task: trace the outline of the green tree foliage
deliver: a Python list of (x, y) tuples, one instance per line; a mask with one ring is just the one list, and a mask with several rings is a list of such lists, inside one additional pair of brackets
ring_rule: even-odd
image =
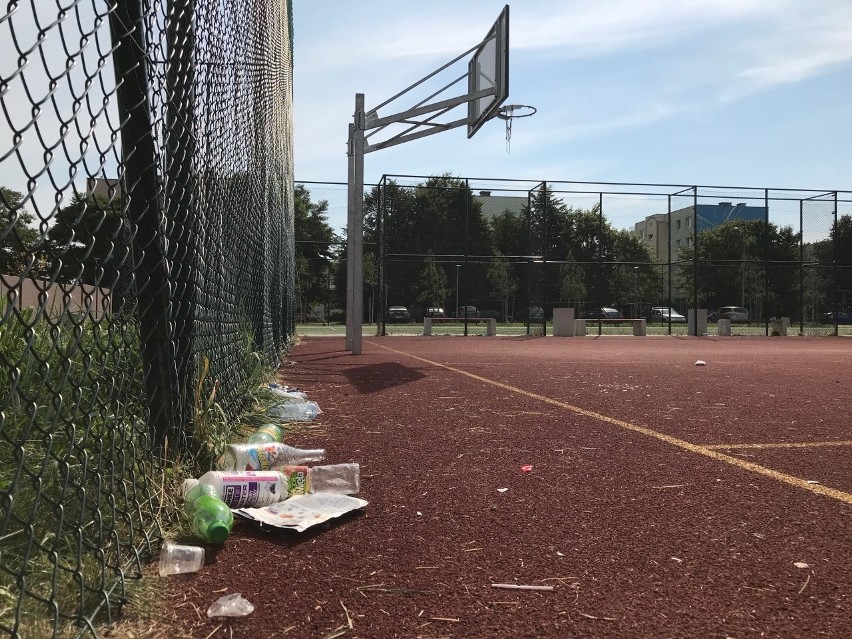
[[(781, 227), (759, 220), (734, 220), (713, 227), (700, 233), (697, 240), (697, 259), (699, 264), (697, 285), (700, 303), (717, 307), (727, 305), (743, 305), (748, 307), (753, 317), (798, 316), (797, 302), (799, 298), (798, 269), (793, 267), (799, 258), (800, 236), (789, 227)], [(679, 285), (688, 297), (695, 286), (693, 263), (696, 257), (695, 248), (681, 247), (678, 259), (686, 263), (679, 271)]]
[(75, 194), (70, 203), (58, 211), (54, 224), (47, 233), (45, 246), (51, 265), (51, 277), (62, 282), (80, 282), (107, 288), (115, 287), (123, 270), (128, 268), (131, 254), (130, 237), (130, 224), (122, 210), (120, 200)]
[(567, 303), (574, 306), (578, 306), (586, 299), (587, 291), (585, 283), (585, 270), (573, 260), (573, 255), (569, 252), (564, 263), (560, 265), (559, 276), (559, 301), (563, 303)]
[(447, 296), (447, 279), (446, 272), (442, 269), (437, 268), (434, 256), (430, 250), (425, 258), (419, 281), (417, 301), (426, 307), (441, 307)]
[(528, 221), (530, 216), (520, 215), (508, 210), (490, 219), (490, 224), (494, 250), (500, 255), (521, 256), (529, 254), (529, 228)]
[(403, 187), (391, 180), (384, 188), (376, 187), (366, 195), (364, 207), (365, 250), (378, 251), (379, 242), (379, 213), (384, 212), (385, 268), (385, 283), (387, 287), (387, 305), (400, 304), (410, 306), (418, 301), (418, 284), (420, 277), (420, 260), (411, 258), (433, 252), (437, 269), (442, 269), (447, 277), (462, 255), (477, 256), (491, 255), (491, 229), (481, 212), (481, 204), (474, 198), (465, 181), (446, 175), (429, 178), (423, 183), (410, 187)]
[[(637, 301), (636, 278), (632, 267), (624, 267), (623, 263), (640, 265), (639, 285), (647, 289), (644, 299), (651, 299), (658, 295), (656, 270), (651, 265), (654, 261), (649, 248), (632, 232), (616, 229), (602, 214), (598, 204), (588, 210), (565, 206), (548, 188), (542, 187), (534, 193), (529, 207), (525, 207), (521, 215), (529, 216), (530, 255), (540, 255), (548, 262), (565, 263), (567, 268), (554, 278), (548, 298), (579, 304), (584, 302), (593, 306), (631, 303)], [(566, 275), (570, 278), (568, 284), (563, 280)], [(582, 282), (577, 279), (582, 273)]]
[(502, 309), (502, 318), (507, 318), (509, 314), (508, 310), (510, 298), (515, 294), (518, 289), (518, 283), (517, 279), (512, 277), (507, 261), (503, 259), (501, 254), (498, 250), (495, 254), (495, 259), (490, 263), (487, 273), (487, 278), (491, 296), (501, 301)]
[(814, 299), (817, 309), (833, 310), (836, 306), (845, 311), (852, 305), (852, 216), (842, 214), (831, 228), (828, 239), (816, 242), (806, 246), (806, 261), (811, 260), (816, 261), (818, 265), (810, 268), (810, 278), (813, 283), (813, 289), (806, 288), (807, 295)]
[(35, 220), (34, 216), (23, 205), (23, 195), (19, 192), (0, 186), (0, 272), (9, 275), (20, 275), (25, 271), (29, 262), (31, 253), (39, 235), (37, 230), (31, 227)]
[(295, 207), (294, 224), (297, 288), (297, 298), (301, 313), (308, 313), (313, 306), (328, 303), (329, 286), (338, 246), (339, 239), (328, 223), (328, 203), (325, 199), (315, 203), (311, 201), (310, 191), (303, 185), (297, 185), (294, 192), (294, 203)]

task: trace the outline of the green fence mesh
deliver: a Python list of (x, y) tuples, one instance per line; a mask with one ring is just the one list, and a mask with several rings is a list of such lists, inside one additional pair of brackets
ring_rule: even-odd
[(137, 577), (160, 536), (158, 487), (150, 479), (163, 474), (164, 461), (194, 454), (198, 397), (213, 393), (224, 415), (234, 417), (242, 409), (251, 362), (276, 369), (293, 333), (294, 250), (291, 127), (292, 66), (291, 3), (286, 0), (249, 0), (233, 3), (210, 0), (40, 0), (36, 2), (8, 2), (0, 12), (0, 38), (6, 43), (0, 65), (0, 274), (3, 294), (0, 315), (0, 635), (27, 636), (27, 623), (42, 617), (50, 634), (72, 627), (90, 633), (96, 621), (107, 620), (123, 600), (126, 578)]
[[(591, 332), (631, 334), (630, 324), (599, 323), (602, 308), (612, 308), (624, 318), (647, 317), (649, 334), (687, 334), (689, 308), (708, 310), (707, 334), (715, 334), (727, 306), (745, 307), (747, 315), (732, 321), (731, 335), (770, 335), (772, 318), (790, 318), (788, 334), (823, 335), (852, 333), (852, 193), (845, 191), (609, 183), (386, 175), (365, 193), (364, 323), (377, 324), (379, 334), (422, 334), (422, 318), (442, 313), (445, 317), (434, 325), (443, 333), (460, 334), (464, 308), (474, 309), (479, 318), (496, 318), (498, 334), (512, 335), (551, 321), (554, 307), (573, 307), (577, 318), (588, 317)], [(346, 185), (313, 182), (305, 184), (331, 214), (342, 220), (346, 210)], [(390, 307), (406, 307), (408, 319), (398, 313), (388, 315)], [(467, 326), (468, 334), (484, 332), (481, 323)], [(345, 284), (337, 278), (337, 291)]]

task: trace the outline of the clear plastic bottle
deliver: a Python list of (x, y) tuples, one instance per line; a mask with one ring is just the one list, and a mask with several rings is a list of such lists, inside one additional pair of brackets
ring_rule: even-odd
[(326, 453), (324, 449), (303, 449), (277, 442), (261, 443), (233, 444), (226, 447), (224, 455), (219, 464), (220, 470), (273, 470), (286, 466), (301, 465), (324, 461)]
[(274, 394), (295, 403), (301, 403), (307, 401), (307, 395), (303, 392), (296, 389), (278, 385), (273, 383), (274, 384), (269, 384), (269, 390)]
[(306, 493), (318, 493), (322, 492), (344, 494), (357, 494), (360, 489), (360, 466), (356, 463), (346, 463), (329, 465), (314, 466), (309, 469)]
[(283, 435), (282, 429), (277, 425), (273, 423), (267, 423), (260, 427), (248, 438), (247, 442), (250, 444), (260, 444), (277, 442), (281, 442)]
[(313, 421), (321, 411), (317, 403), (310, 401), (300, 403), (286, 402), (279, 403), (266, 410), (268, 416), (275, 417), (283, 421)]
[(216, 488), (208, 484), (203, 484), (195, 480), (188, 480), (184, 482), (185, 496), (185, 511), (190, 519), (192, 532), (199, 539), (209, 543), (220, 544), (226, 541), (232, 529), (234, 520), (232, 511), (216, 493)]

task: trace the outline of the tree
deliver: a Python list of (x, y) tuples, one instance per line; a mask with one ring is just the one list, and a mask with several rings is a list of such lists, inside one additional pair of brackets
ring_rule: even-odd
[(494, 250), (497, 254), (515, 256), (529, 255), (529, 233), (528, 216), (518, 214), (507, 210), (489, 220)]
[(39, 236), (38, 231), (30, 226), (35, 222), (35, 216), (22, 206), (23, 195), (19, 192), (0, 186), (0, 244), (0, 272), (9, 275), (20, 275), (25, 271), (28, 263), (32, 258), (31, 254)]
[(339, 239), (327, 222), (328, 203), (325, 199), (315, 203), (311, 201), (310, 193), (304, 185), (297, 185), (294, 192), (294, 203), (295, 207), (294, 222), (297, 294), (302, 313), (309, 313), (314, 306), (328, 303), (329, 284)]
[(566, 258), (565, 262), (560, 266), (559, 279), (559, 301), (570, 304), (576, 307), (583, 303), (586, 298), (587, 290), (584, 282), (585, 278), (585, 270), (573, 260), (573, 255), (569, 254)]
[[(384, 277), (388, 304), (402, 304), (410, 306), (418, 302), (420, 273), (420, 258), (431, 252), (434, 257), (436, 268), (444, 270), (445, 274), (463, 255), (476, 256), (491, 256), (491, 230), (481, 211), (481, 205), (473, 196), (466, 182), (446, 174), (429, 178), (423, 183), (411, 186), (402, 186), (391, 180), (384, 185), (375, 187), (365, 197), (364, 244), (377, 252), (382, 238), (385, 249)], [(383, 215), (384, 233), (380, 239), (379, 215)]]
[(773, 315), (798, 316), (799, 296), (798, 270), (789, 266), (798, 262), (800, 236), (789, 227), (781, 227), (759, 220), (733, 220), (715, 226), (700, 233), (697, 240), (698, 279), (694, 278), (695, 247), (681, 247), (677, 257), (683, 264), (679, 270), (678, 284), (688, 298), (697, 285), (699, 303), (715, 306), (742, 305), (749, 308), (754, 318)]
[(51, 264), (51, 270), (55, 279), (71, 283), (80, 282), (107, 288), (115, 287), (123, 271), (129, 268), (131, 258), (130, 223), (122, 210), (120, 200), (87, 195), (75, 194), (69, 205), (60, 209), (57, 214), (55, 223), (47, 233), (45, 245)]
[(818, 262), (816, 279), (821, 292), (820, 306), (832, 310), (846, 310), (852, 302), (852, 215), (841, 215), (831, 229), (828, 239), (816, 242), (806, 247), (810, 249), (809, 255)]
[(434, 255), (429, 251), (424, 262), (425, 265), (421, 273), (418, 289), (418, 294), (417, 298), (420, 303), (427, 307), (440, 307), (447, 294), (447, 280), (446, 273), (442, 270), (437, 268), (435, 262)]
[(495, 258), (490, 264), (487, 273), (487, 277), (490, 289), (490, 293), (493, 297), (501, 300), (502, 308), (502, 314), (504, 321), (508, 321), (509, 312), (508, 311), (509, 299), (514, 295), (518, 288), (518, 283), (516, 279), (511, 277), (508, 263), (503, 259), (501, 254), (498, 250), (495, 254)]

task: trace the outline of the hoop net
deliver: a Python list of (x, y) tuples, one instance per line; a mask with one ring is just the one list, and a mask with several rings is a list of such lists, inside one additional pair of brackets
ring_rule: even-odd
[(510, 145), (512, 129), (512, 120), (525, 117), (529, 117), (533, 115), (537, 112), (537, 108), (527, 105), (518, 105), (514, 104), (501, 107), (495, 116), (506, 121), (506, 145), (507, 153), (510, 153)]

